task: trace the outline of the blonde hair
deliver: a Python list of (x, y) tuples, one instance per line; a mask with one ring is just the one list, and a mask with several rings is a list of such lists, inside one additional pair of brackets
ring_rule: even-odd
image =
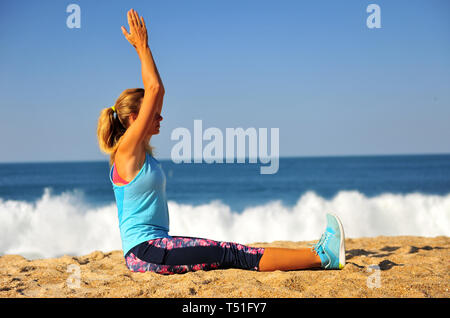
[[(115, 111), (110, 107), (102, 109), (98, 121), (97, 132), (97, 136), (100, 150), (107, 154), (110, 154), (110, 167), (114, 162), (115, 155), (120, 142), (120, 141), (129, 125), (129, 116), (132, 114), (138, 114), (145, 91), (143, 88), (133, 88), (131, 89), (127, 89), (122, 92), (114, 104)], [(152, 156), (152, 148), (150, 145), (146, 145), (146, 151)]]

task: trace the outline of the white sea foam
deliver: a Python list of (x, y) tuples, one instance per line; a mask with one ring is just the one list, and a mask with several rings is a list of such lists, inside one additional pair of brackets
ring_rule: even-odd
[[(347, 237), (368, 237), (384, 235), (450, 236), (450, 194), (444, 196), (416, 193), (404, 195), (385, 194), (370, 198), (356, 191), (341, 191), (333, 199), (325, 199), (312, 192), (304, 193), (294, 206), (287, 206), (277, 201), (239, 211), (232, 211), (230, 207), (218, 201), (196, 206), (169, 202), (171, 235), (191, 236), (244, 243), (284, 240), (298, 241), (318, 239), (325, 226), (325, 212), (334, 212), (342, 219)], [(42, 197), (34, 203), (0, 199), (0, 254), (19, 254), (29, 258), (45, 258), (65, 255), (85, 255), (95, 250), (108, 251), (121, 249), (117, 217), (117, 209), (114, 203), (98, 208), (94, 208), (85, 203), (82, 193), (76, 191), (54, 196), (47, 188)]]

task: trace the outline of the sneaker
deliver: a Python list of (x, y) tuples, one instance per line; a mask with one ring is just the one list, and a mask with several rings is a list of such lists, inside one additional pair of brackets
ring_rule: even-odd
[(325, 231), (322, 235), (318, 243), (314, 245), (313, 249), (320, 258), (321, 260), (321, 267), (324, 269), (342, 269), (345, 265), (345, 242), (344, 244), (345, 237), (343, 228), (342, 224), (339, 219), (336, 215), (327, 213), (326, 217), (327, 219), (327, 226)]

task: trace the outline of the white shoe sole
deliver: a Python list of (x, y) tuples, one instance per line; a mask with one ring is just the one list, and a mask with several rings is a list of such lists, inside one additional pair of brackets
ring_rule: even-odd
[(336, 218), (337, 221), (339, 226), (340, 234), (340, 243), (339, 262), (339, 269), (341, 269), (345, 266), (346, 262), (345, 251), (345, 236), (343, 227), (342, 223), (338, 217), (333, 213), (328, 213), (331, 215)]

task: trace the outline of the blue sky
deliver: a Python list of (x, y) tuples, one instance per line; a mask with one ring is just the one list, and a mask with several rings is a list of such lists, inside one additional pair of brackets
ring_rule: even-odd
[[(161, 134), (152, 138), (158, 158), (168, 158), (176, 142), (169, 138), (174, 128), (183, 127), (193, 130), (193, 119), (203, 119), (203, 128), (280, 128), (280, 156), (303, 156), (450, 153), (450, 2), (445, 0), (397, 1), (332, 0), (300, 1), (231, 0), (109, 1), (103, 0), (41, 1), (0, 1), (0, 108), (1, 162), (108, 160), (97, 148), (96, 127), (99, 110), (112, 104), (125, 88), (142, 87), (140, 65), (137, 55), (120, 30), (121, 24), (127, 26), (126, 13), (132, 7), (145, 17), (149, 34), (149, 43), (166, 89)], [(66, 7), (73, 2), (81, 7), (81, 29), (68, 29)], [(381, 29), (368, 29), (366, 7), (373, 2), (381, 7)]]

